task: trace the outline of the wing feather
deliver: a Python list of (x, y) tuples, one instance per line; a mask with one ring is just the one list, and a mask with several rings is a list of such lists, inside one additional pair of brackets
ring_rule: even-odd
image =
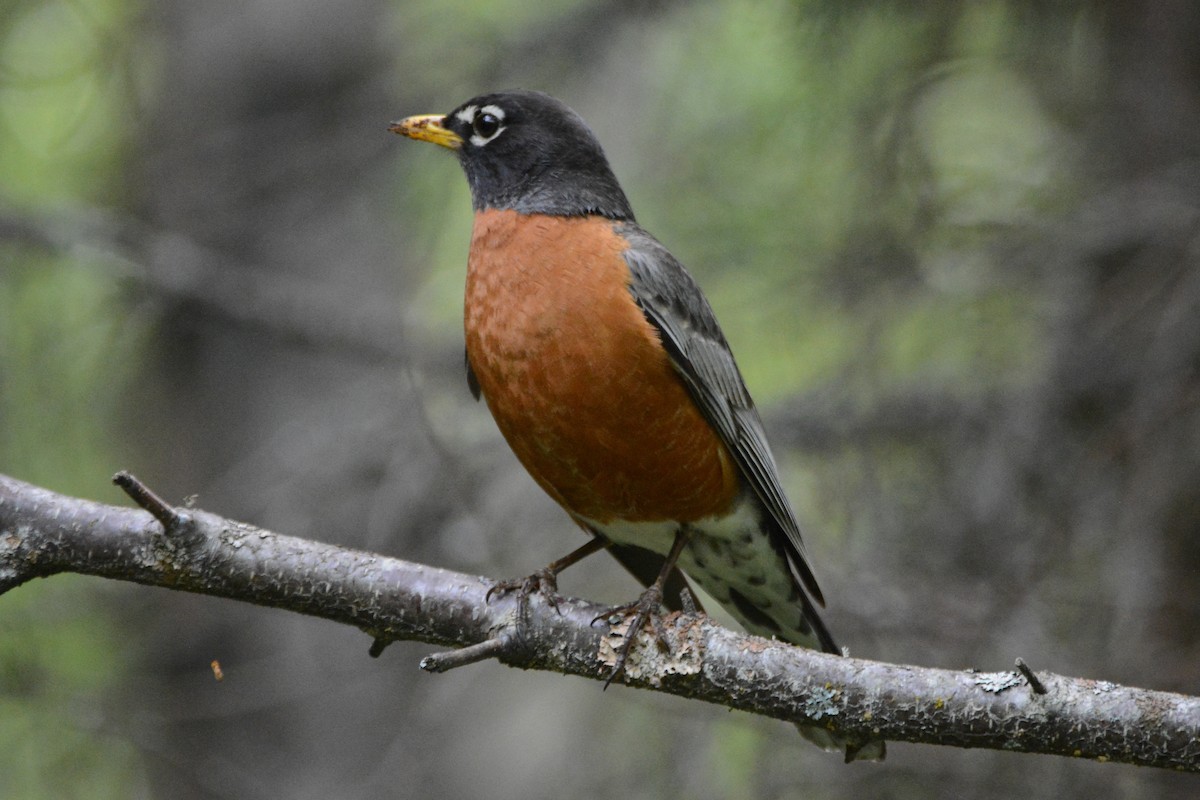
[(780, 484), (778, 469), (766, 439), (765, 430), (728, 345), (707, 300), (692, 277), (661, 243), (633, 223), (621, 223), (617, 229), (631, 245), (624, 255), (632, 275), (630, 290), (640, 309), (659, 332), (674, 365), (696, 403), (730, 451), (743, 476), (766, 510), (767, 521), (797, 580), (810, 597), (823, 607), (825, 601), (810, 567), (795, 514)]

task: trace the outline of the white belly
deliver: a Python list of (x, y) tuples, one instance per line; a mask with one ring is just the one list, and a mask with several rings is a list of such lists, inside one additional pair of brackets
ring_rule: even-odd
[[(744, 498), (730, 515), (703, 519), (690, 524), (692, 537), (680, 556), (678, 566), (752, 633), (819, 649), (820, 645), (803, 619), (803, 598), (785, 559), (778, 553), (761, 527), (757, 504)], [(601, 524), (585, 519), (585, 523), (615, 543), (641, 547), (666, 556), (680, 526), (674, 522), (612, 522)]]

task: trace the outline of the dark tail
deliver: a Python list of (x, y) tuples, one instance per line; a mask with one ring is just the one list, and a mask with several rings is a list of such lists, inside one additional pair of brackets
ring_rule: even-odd
[[(869, 761), (883, 761), (886, 756), (886, 748), (884, 740), (873, 740), (864, 742), (852, 741), (821, 727), (797, 724), (797, 729), (804, 738), (825, 750), (844, 752), (846, 763), (860, 760)], [(804, 618), (819, 641), (824, 652), (836, 655), (845, 655), (837, 645), (812, 603), (805, 600)]]

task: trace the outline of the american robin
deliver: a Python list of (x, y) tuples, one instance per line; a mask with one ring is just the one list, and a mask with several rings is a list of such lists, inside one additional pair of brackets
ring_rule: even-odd
[[(640, 227), (595, 135), (577, 113), (545, 93), (506, 90), (473, 98), (447, 114), (412, 116), (391, 125), (392, 132), (454, 150), (470, 184), (474, 217), (465, 296), (465, 329), (468, 382), (477, 399), (482, 394), (502, 434), (535, 481), (594, 539), (539, 574), (551, 589), (557, 572), (586, 555), (607, 548), (649, 587), (638, 602), (622, 609), (635, 615), (613, 676), (620, 671), (636, 633), (663, 601), (673, 604), (681, 568), (751, 632), (832, 653), (840, 652), (815, 607), (825, 605), (757, 412), (712, 309), (694, 279), (663, 245)], [(847, 758), (882, 758), (882, 742), (849, 743), (823, 729), (801, 728), (805, 735), (828, 748), (846, 749)]]

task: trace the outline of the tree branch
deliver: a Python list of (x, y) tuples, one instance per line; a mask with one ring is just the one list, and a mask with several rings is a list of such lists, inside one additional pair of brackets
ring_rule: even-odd
[[(282, 535), (197, 510), (159, 509), (172, 528), (168, 533), (151, 513), (71, 498), (0, 475), (0, 595), (34, 578), (73, 572), (246, 601), (353, 625), (373, 636), (372, 655), (390, 641), (408, 639), (465, 648), (461, 653), (429, 657), (422, 665), (434, 672), (492, 657), (512, 666), (604, 679), (608, 674), (624, 628), (591, 623), (604, 608), (564, 597), (556, 610), (535, 594), (524, 607), (512, 594), (487, 601), (491, 580)], [(651, 634), (643, 634), (626, 667), (623, 682), (785, 720), (825, 726), (851, 737), (1045, 753), (1200, 772), (1200, 699), (1038, 672), (1042, 694), (1019, 672), (980, 673), (895, 665), (830, 655), (725, 630), (703, 616), (670, 614), (662, 625), (670, 651), (660, 649)], [(122, 474), (121, 485), (154, 507), (153, 494), (129, 475)]]

